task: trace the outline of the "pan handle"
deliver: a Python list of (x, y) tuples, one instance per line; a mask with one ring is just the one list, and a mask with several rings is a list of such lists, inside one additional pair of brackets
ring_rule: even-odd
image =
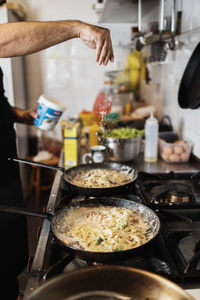
[(35, 212), (30, 210), (26, 208), (22, 208), (10, 206), (4, 205), (0, 205), (0, 211), (12, 213), (21, 214), (23, 215), (37, 217), (50, 220), (51, 219), (53, 215), (49, 213), (43, 212)]
[(58, 171), (64, 172), (66, 170), (62, 167), (57, 166), (41, 163), (42, 162), (37, 162), (33, 161), (20, 158), (16, 157), (9, 157), (8, 160), (10, 161), (19, 162), (27, 164), (34, 165), (47, 168), (52, 169)]

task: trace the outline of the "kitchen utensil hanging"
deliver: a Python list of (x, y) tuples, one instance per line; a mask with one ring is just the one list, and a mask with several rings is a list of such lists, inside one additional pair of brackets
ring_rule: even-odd
[(162, 38), (163, 31), (164, 15), (164, 0), (160, 0), (160, 11), (159, 28), (159, 33), (160, 39), (152, 43), (151, 50), (151, 56), (150, 61), (153, 62), (161, 62), (165, 61), (167, 55), (168, 47), (167, 49), (167, 44)]
[(162, 40), (158, 40), (158, 41), (152, 43), (151, 50), (151, 57), (150, 61), (153, 62), (161, 62), (165, 61), (167, 54), (168, 51), (166, 42)]
[(141, 25), (142, 19), (142, 8), (141, 4), (142, 0), (138, 0), (138, 32), (139, 30), (138, 38), (136, 40), (135, 46), (137, 51), (141, 51), (146, 44), (146, 40), (142, 33)]
[(176, 28), (175, 24), (176, 18), (175, 19), (176, 9), (176, 0), (172, 0), (172, 7), (171, 24), (171, 40), (167, 43), (167, 47), (171, 50), (173, 51), (176, 50), (180, 49), (183, 44), (184, 43), (175, 39)]
[(178, 95), (178, 102), (180, 107), (184, 109), (197, 109), (200, 105), (200, 43), (198, 43), (185, 69), (180, 85)]

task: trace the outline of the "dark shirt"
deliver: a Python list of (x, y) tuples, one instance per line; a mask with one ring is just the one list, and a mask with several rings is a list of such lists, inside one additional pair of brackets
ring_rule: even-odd
[[(8, 157), (15, 156), (17, 155), (16, 144), (16, 137), (14, 127), (14, 114), (4, 94), (3, 79), (3, 74), (0, 67), (0, 204), (12, 206), (24, 206), (23, 196), (19, 168), (19, 164), (8, 160)], [(8, 293), (8, 288), (2, 285), (1, 277), (16, 277), (25, 267), (27, 263), (28, 251), (27, 238), (26, 217), (16, 214), (4, 212), (0, 212), (0, 286), (0, 290), (5, 289)], [(10, 290), (14, 287), (10, 286)], [(11, 299), (7, 297), (6, 299)]]
[[(13, 127), (14, 120), (14, 116), (12, 112), (12, 110), (5, 96), (5, 92), (3, 84), (3, 73), (1, 67), (0, 70), (0, 99), (1, 103), (0, 118), (0, 132), (1, 134), (5, 132), (6, 131), (11, 130)], [(0, 150), (1, 152), (1, 148)]]
[(16, 156), (17, 155), (16, 144), (16, 136), (14, 128), (14, 115), (10, 105), (4, 93), (5, 93), (3, 85), (3, 74), (1, 68), (0, 69), (0, 185), (11, 180), (11, 179), (16, 178), (19, 176), (18, 168), (17, 164), (12, 163), (8, 161), (8, 157)]

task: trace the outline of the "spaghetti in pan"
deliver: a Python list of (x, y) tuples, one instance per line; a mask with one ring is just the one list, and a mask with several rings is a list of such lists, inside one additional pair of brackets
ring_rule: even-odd
[(72, 228), (67, 234), (69, 238), (67, 240), (69, 239), (78, 241), (77, 246), (79, 245), (82, 249), (90, 251), (105, 252), (110, 252), (126, 250), (142, 245), (147, 239), (145, 235), (147, 229), (147, 225), (138, 214), (129, 209), (125, 208), (113, 207), (107, 207), (101, 206), (97, 209), (91, 208), (90, 209), (82, 208), (81, 214), (79, 210), (79, 216), (75, 210), (74, 213), (75, 224)]

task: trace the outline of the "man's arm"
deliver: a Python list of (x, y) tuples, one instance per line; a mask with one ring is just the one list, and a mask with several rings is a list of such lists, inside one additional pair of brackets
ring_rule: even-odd
[(109, 30), (98, 26), (94, 26), (80, 21), (72, 20), (67, 21), (38, 22), (20, 22), (0, 24), (0, 57), (4, 58), (32, 54), (71, 39), (76, 38), (81, 38), (86, 45), (91, 48), (96, 50), (96, 61), (100, 64), (106, 65), (109, 61), (114, 61), (113, 49)]
[(38, 114), (36, 112), (36, 108), (34, 109), (27, 110), (23, 110), (19, 108), (16, 107), (12, 107), (12, 110), (14, 114), (16, 124), (17, 123), (22, 123), (28, 125), (33, 125), (34, 118), (37, 118), (38, 116)]

